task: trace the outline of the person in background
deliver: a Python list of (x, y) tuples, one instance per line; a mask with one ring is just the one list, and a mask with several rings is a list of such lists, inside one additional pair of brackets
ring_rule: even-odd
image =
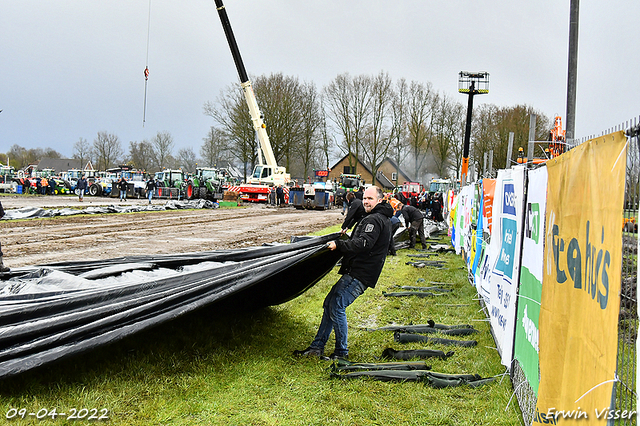
[(154, 192), (155, 192), (156, 186), (157, 186), (153, 176), (150, 176), (150, 177), (146, 183), (146, 188), (148, 200), (149, 204), (151, 204)]
[(341, 229), (342, 234), (346, 233), (350, 229), (356, 225), (365, 214), (365, 209), (361, 200), (357, 198), (353, 191), (346, 194), (346, 198), (348, 205), (348, 211), (342, 226)]
[(79, 201), (81, 202), (83, 201), (83, 197), (88, 185), (84, 174), (82, 174), (80, 178), (78, 180), (76, 186), (77, 192), (78, 190)]
[(308, 348), (294, 351), (294, 356), (306, 356), (324, 358), (324, 348), (332, 331), (335, 333), (335, 351), (327, 358), (332, 359), (348, 359), (348, 327), (346, 313), (346, 308), (368, 288), (374, 288), (384, 265), (389, 245), (390, 231), (390, 224), (389, 219), (393, 214), (393, 210), (389, 204), (383, 200), (383, 193), (378, 187), (370, 187), (364, 192), (363, 203), (366, 214), (357, 226), (349, 240), (339, 240), (327, 242), (327, 249), (332, 250), (338, 250), (344, 255), (339, 272), (342, 276), (332, 288), (324, 300), (322, 319), (315, 338)]
[(120, 201), (126, 201), (127, 188), (128, 186), (126, 179), (124, 177), (120, 177), (122, 178), (118, 181), (118, 186), (120, 198)]
[(50, 178), (52, 179), (49, 179), (49, 191), (50, 195), (56, 195), (56, 185), (57, 187), (56, 181), (54, 178)]
[(388, 254), (392, 256), (396, 256), (396, 252), (394, 238), (393, 238), (396, 232), (399, 228), (401, 223), (399, 217), (398, 219), (397, 215), (393, 215), (390, 219), (391, 229), (390, 235), (390, 239), (388, 251)]
[(48, 185), (48, 180), (46, 177), (42, 177), (40, 180), (41, 190), (42, 195), (47, 195), (49, 184)]
[(283, 186), (281, 184), (276, 188), (277, 205), (281, 207), (284, 207), (285, 203), (284, 190)]
[(406, 205), (402, 205), (400, 210), (409, 231), (410, 240), (410, 244), (409, 248), (415, 248), (416, 240), (416, 234), (419, 234), (423, 250), (427, 248), (424, 232), (424, 216), (422, 212), (414, 206)]

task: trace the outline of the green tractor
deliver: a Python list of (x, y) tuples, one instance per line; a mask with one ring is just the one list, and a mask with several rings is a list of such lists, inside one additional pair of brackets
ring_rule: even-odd
[(222, 185), (226, 182), (227, 178), (224, 170), (215, 168), (206, 168), (196, 168), (196, 173), (186, 182), (185, 193), (185, 197), (189, 199), (198, 198), (215, 201), (222, 199), (224, 190)]
[(181, 199), (184, 192), (184, 186), (186, 183), (186, 178), (185, 173), (181, 170), (176, 170), (167, 169), (155, 173), (155, 179), (157, 188), (156, 191), (158, 198), (174, 198)]
[(335, 205), (341, 205), (346, 199), (346, 194), (349, 192), (356, 192), (359, 188), (364, 186), (365, 183), (360, 174), (341, 174), (337, 187), (335, 195)]

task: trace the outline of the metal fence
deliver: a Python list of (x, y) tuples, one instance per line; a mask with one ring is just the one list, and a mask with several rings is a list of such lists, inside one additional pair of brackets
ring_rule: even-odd
[[(640, 117), (603, 132), (601, 136), (617, 131), (625, 131), (628, 139), (627, 152), (627, 164), (625, 190), (623, 229), (622, 278), (621, 301), (618, 330), (617, 367), (611, 406), (612, 410), (636, 411), (637, 407), (636, 379), (637, 373), (637, 358), (638, 310), (637, 306), (638, 248), (638, 214), (640, 202)], [(532, 425), (535, 413), (537, 397), (529, 385), (517, 360), (513, 364), (511, 376), (515, 396), (522, 413), (524, 424)], [(636, 425), (636, 415), (629, 418), (610, 419), (607, 425)], [(577, 146), (597, 135), (575, 140), (571, 147)]]

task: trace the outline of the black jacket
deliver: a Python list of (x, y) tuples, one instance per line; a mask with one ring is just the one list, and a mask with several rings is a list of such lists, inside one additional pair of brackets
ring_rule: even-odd
[(355, 198), (349, 203), (349, 207), (341, 229), (349, 229), (356, 225), (365, 214), (366, 212), (363, 205), (362, 200)]
[(408, 205), (402, 207), (401, 211), (405, 221), (406, 226), (408, 227), (410, 223), (424, 219), (424, 215), (420, 210), (415, 207)]
[(128, 184), (126, 180), (120, 179), (122, 180), (118, 181), (118, 186), (119, 190), (124, 191), (126, 191), (128, 186)]
[(385, 201), (375, 206), (371, 212), (365, 215), (355, 229), (350, 239), (336, 241), (337, 248), (343, 255), (342, 265), (339, 271), (340, 274), (347, 274), (357, 279), (370, 288), (374, 288), (384, 265), (389, 245), (391, 228), (390, 219), (393, 215), (393, 208)]

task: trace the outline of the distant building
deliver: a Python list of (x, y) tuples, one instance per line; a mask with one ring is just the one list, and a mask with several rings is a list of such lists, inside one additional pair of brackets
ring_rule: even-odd
[[(328, 178), (332, 180), (339, 178), (341, 174), (360, 174), (365, 183), (371, 184), (373, 181), (373, 175), (370, 169), (361, 161), (356, 159), (353, 154), (348, 154), (342, 158), (331, 167)], [(395, 187), (395, 182), (396, 174), (398, 174), (398, 184), (400, 185), (407, 181), (411, 181), (410, 177), (400, 168), (399, 172), (394, 161), (387, 157), (379, 164), (376, 179), (376, 185), (386, 191), (392, 191)], [(351, 155), (353, 166), (349, 165), (349, 156)]]
[(64, 159), (46, 158), (42, 158), (37, 165), (38, 170), (53, 169), (57, 175), (58, 174), (67, 171), (71, 169), (81, 169), (82, 165), (81, 161), (76, 159)]

